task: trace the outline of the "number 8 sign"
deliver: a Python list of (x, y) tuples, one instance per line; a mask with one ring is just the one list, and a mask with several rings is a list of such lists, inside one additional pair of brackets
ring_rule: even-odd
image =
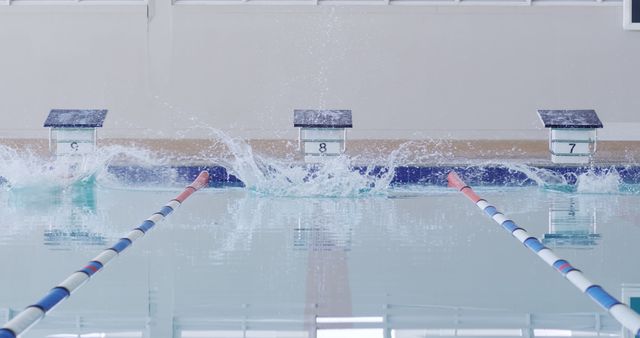
[(342, 147), (342, 142), (336, 142), (324, 141), (322, 142), (304, 142), (304, 154), (327, 155), (340, 155)]

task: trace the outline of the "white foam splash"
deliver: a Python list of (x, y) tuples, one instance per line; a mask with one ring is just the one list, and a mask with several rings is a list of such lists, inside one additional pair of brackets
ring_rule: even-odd
[(141, 165), (153, 163), (159, 165), (163, 164), (163, 160), (152, 152), (134, 147), (118, 146), (107, 146), (99, 148), (95, 153), (82, 156), (61, 156), (57, 158), (50, 156), (40, 156), (30, 149), (17, 150), (0, 144), (0, 175), (5, 181), (5, 186), (11, 189), (19, 189), (37, 187), (41, 189), (63, 189), (74, 184), (92, 181), (100, 175), (104, 179), (108, 179), (108, 175), (101, 175), (105, 173), (108, 165), (114, 161), (129, 161)]
[(567, 178), (562, 175), (547, 169), (534, 167), (522, 164), (508, 163), (498, 163), (511, 171), (520, 172), (526, 175), (526, 177), (534, 181), (537, 185), (541, 187), (558, 186), (568, 186)]
[[(299, 153), (292, 144), (287, 144), (277, 157), (257, 154), (245, 140), (234, 138), (219, 130), (199, 125), (214, 143), (211, 147), (179, 160), (192, 163), (196, 162), (222, 166), (242, 181), (249, 190), (263, 195), (294, 197), (358, 197), (372, 195), (387, 195), (397, 167), (419, 163), (433, 165), (455, 163), (454, 148), (450, 142), (433, 140), (412, 141), (401, 144), (389, 154), (387, 150), (372, 149), (356, 157), (342, 156), (330, 158), (320, 164), (304, 164)], [(121, 182), (116, 174), (110, 174), (107, 169), (112, 163), (146, 167), (167, 168), (155, 170), (153, 179), (142, 183), (166, 188), (178, 182), (177, 172), (169, 166), (170, 156), (131, 146), (102, 146), (96, 153), (82, 157), (43, 157), (28, 149), (20, 150), (0, 145), (0, 176), (7, 181), (4, 185), (12, 189), (36, 187), (40, 189), (63, 189), (77, 183), (94, 182), (107, 187), (136, 187), (135, 182)], [(591, 171), (577, 177), (577, 185), (567, 183), (567, 174), (560, 174), (550, 170), (519, 164), (491, 162), (473, 164), (478, 167), (499, 165), (524, 174), (542, 188), (581, 193), (620, 193), (620, 175), (613, 169), (596, 173)]]
[(390, 156), (388, 162), (381, 171), (375, 173), (376, 167), (372, 165), (366, 166), (363, 173), (357, 170), (354, 164), (356, 160), (346, 156), (340, 156), (328, 159), (321, 163), (310, 165), (305, 165), (294, 160), (295, 154), (289, 154), (283, 159), (268, 158), (255, 154), (249, 144), (243, 140), (232, 138), (220, 130), (211, 130), (214, 137), (226, 146), (229, 154), (211, 155), (220, 157), (212, 161), (224, 163), (226, 168), (243, 182), (247, 188), (257, 193), (276, 196), (305, 197), (348, 197), (386, 193), (393, 176), (395, 167), (395, 155)]
[(611, 168), (600, 173), (597, 173), (592, 170), (582, 174), (577, 177), (576, 190), (579, 193), (592, 193), (605, 194), (618, 193), (620, 190), (621, 177), (615, 168)]

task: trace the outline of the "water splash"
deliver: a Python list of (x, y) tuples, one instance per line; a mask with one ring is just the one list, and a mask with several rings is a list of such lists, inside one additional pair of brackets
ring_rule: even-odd
[(39, 186), (45, 189), (53, 188), (68, 185), (67, 179), (69, 175), (71, 168), (61, 161), (57, 163), (50, 159), (45, 159), (38, 155), (30, 149), (20, 150), (15, 149), (5, 146), (0, 146), (0, 175), (5, 181), (5, 185), (11, 187), (18, 187)]
[[(424, 140), (382, 145), (380, 149), (372, 147), (356, 150), (359, 155), (350, 157), (346, 155), (328, 158), (320, 164), (305, 164), (294, 142), (282, 142), (274, 147), (255, 151), (247, 141), (232, 137), (217, 129), (201, 125), (190, 129), (199, 129), (199, 133), (207, 135), (209, 146), (200, 148), (199, 153), (186, 155), (159, 153), (138, 147), (117, 145), (100, 147), (96, 153), (82, 157), (62, 157), (58, 159), (48, 156), (39, 155), (36, 150), (20, 150), (0, 145), (0, 177), (6, 181), (0, 183), (13, 191), (22, 189), (57, 190), (84, 184), (115, 188), (167, 189), (184, 183), (172, 163), (183, 162), (222, 166), (242, 181), (248, 190), (263, 195), (293, 197), (359, 197), (375, 195), (393, 196), (394, 191), (391, 186), (397, 167), (418, 164), (437, 166), (464, 165), (471, 169), (470, 173), (483, 182), (492, 175), (491, 171), (498, 167), (507, 168), (513, 179), (505, 184), (511, 186), (531, 185), (532, 181), (540, 188), (573, 193), (640, 193), (636, 185), (621, 185), (620, 174), (613, 168), (605, 170), (592, 170), (580, 175), (513, 163), (482, 161), (457, 157), (454, 143), (444, 140)], [(117, 166), (131, 166), (144, 168), (144, 175), (132, 179), (121, 177), (117, 170), (106, 170), (113, 164)], [(428, 189), (421, 185), (419, 189)]]
[[(570, 173), (561, 174), (548, 169), (532, 167), (522, 164), (503, 164), (506, 168), (525, 174), (527, 178), (532, 180), (540, 187), (546, 189), (573, 193), (588, 194), (598, 193), (605, 194), (615, 194), (623, 192), (620, 173), (614, 167), (602, 170), (598, 170), (591, 168), (582, 174)], [(570, 183), (574, 178), (575, 184)], [(634, 192), (628, 188), (629, 192)]]
[(566, 176), (548, 169), (529, 166), (524, 164), (506, 163), (502, 163), (502, 165), (515, 172), (521, 172), (529, 179), (535, 182), (540, 187), (552, 189), (566, 187), (570, 185)]
[(239, 178), (249, 190), (261, 194), (276, 196), (299, 197), (353, 197), (367, 195), (385, 194), (393, 177), (398, 155), (403, 150), (396, 150), (388, 159), (386, 164), (381, 166), (363, 164), (358, 157), (339, 156), (327, 159), (321, 163), (313, 164), (303, 164), (297, 157), (297, 152), (286, 153), (283, 158), (273, 158), (255, 154), (251, 146), (243, 140), (232, 138), (220, 130), (211, 129), (211, 134), (219, 142), (212, 146), (210, 157), (216, 156), (211, 161), (219, 163), (226, 167), (228, 171)]
[(18, 150), (0, 144), (0, 177), (4, 180), (3, 184), (6, 188), (14, 190), (38, 188), (40, 190), (50, 190), (65, 189), (74, 185), (91, 184), (99, 180), (103, 182), (113, 182), (115, 177), (108, 175), (107, 168), (113, 162), (125, 163), (130, 162), (139, 165), (151, 164), (158, 165), (164, 164), (164, 160), (153, 152), (143, 149), (118, 145), (101, 147), (95, 153), (82, 156), (61, 156), (57, 158), (49, 156), (40, 155), (32, 149), (24, 149)]
[(578, 175), (576, 185), (576, 192), (581, 193), (589, 193), (608, 194), (619, 193), (620, 191), (621, 178), (618, 172), (614, 167), (609, 169), (606, 169), (601, 172), (597, 172), (592, 169), (582, 174)]

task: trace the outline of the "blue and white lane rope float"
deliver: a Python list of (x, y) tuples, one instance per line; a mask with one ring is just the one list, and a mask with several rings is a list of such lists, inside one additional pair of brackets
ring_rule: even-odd
[(136, 240), (140, 238), (154, 226), (161, 221), (183, 203), (194, 192), (208, 185), (209, 173), (203, 170), (194, 181), (179, 195), (174, 199), (170, 201), (157, 212), (152, 215), (139, 226), (135, 228), (109, 248), (105, 250), (88, 263), (85, 267), (75, 272), (51, 290), (35, 304), (29, 306), (0, 328), (0, 338), (14, 338), (23, 333), (38, 322), (51, 310), (87, 282), (91, 276), (98, 272), (110, 261), (120, 254)]
[(486, 201), (478, 196), (469, 186), (465, 184), (455, 172), (450, 172), (448, 176), (448, 186), (457, 189), (472, 201), (496, 222), (509, 232), (517, 239), (536, 254), (543, 260), (558, 271), (568, 280), (581, 291), (589, 295), (591, 299), (609, 312), (620, 324), (632, 332), (636, 337), (640, 338), (640, 315), (623, 303), (619, 301), (608, 293), (600, 286), (593, 283), (584, 276), (581, 271), (572, 266), (569, 262), (556, 256), (554, 252), (545, 246), (536, 238), (530, 235), (525, 229), (521, 228), (513, 221), (509, 219)]

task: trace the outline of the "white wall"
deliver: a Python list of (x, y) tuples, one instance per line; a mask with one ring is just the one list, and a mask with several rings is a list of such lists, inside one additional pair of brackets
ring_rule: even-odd
[(252, 138), (295, 138), (291, 116), (294, 108), (332, 108), (353, 109), (355, 130), (350, 135), (361, 138), (451, 137), (456, 138), (546, 138), (535, 113), (535, 109), (595, 108), (606, 126), (602, 135), (609, 139), (640, 138), (640, 102), (636, 80), (640, 78), (640, 33), (621, 30), (621, 5), (547, 6), (205, 6), (150, 4), (151, 20), (147, 20), (147, 6), (0, 6), (0, 137), (47, 137), (42, 124), (50, 108), (108, 108), (109, 114), (101, 135), (105, 137), (208, 137), (206, 129), (187, 130), (196, 124), (230, 131), (233, 135)]

